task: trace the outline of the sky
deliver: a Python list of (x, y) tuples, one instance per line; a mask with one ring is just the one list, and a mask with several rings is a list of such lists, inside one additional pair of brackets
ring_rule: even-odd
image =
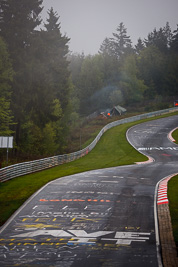
[(43, 5), (44, 7), (41, 16), (45, 23), (47, 16), (47, 12), (52, 6), (54, 10), (60, 16), (59, 21), (61, 24), (61, 32), (70, 38), (69, 47), (70, 51), (74, 53), (83, 53), (86, 55), (90, 54), (92, 55), (97, 54), (102, 43), (106, 37), (110, 38), (113, 37), (112, 33), (114, 33), (121, 22), (123, 22), (134, 46), (137, 42), (138, 38), (142, 39), (147, 38), (148, 34), (154, 30), (154, 28), (158, 29), (165, 26), (168, 21), (172, 30), (173, 31), (177, 29), (178, 19), (178, 0), (43, 0)]

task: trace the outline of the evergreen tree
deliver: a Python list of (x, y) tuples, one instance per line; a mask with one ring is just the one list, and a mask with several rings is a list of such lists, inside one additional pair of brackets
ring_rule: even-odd
[(88, 55), (83, 62), (80, 75), (80, 85), (79, 89), (80, 105), (80, 112), (84, 114), (89, 114), (97, 109), (98, 103), (100, 99), (95, 98), (95, 93), (101, 89), (103, 87), (104, 83), (103, 74), (104, 76), (103, 67), (103, 59), (101, 55), (93, 55), (95, 56)]
[(69, 78), (70, 74), (68, 69), (69, 63), (67, 60), (67, 55), (69, 51), (68, 44), (68, 43), (70, 39), (66, 36), (62, 36), (60, 29), (60, 23), (58, 23), (59, 17), (56, 12), (53, 11), (52, 7), (48, 12), (49, 17), (47, 20), (48, 24), (45, 24), (46, 32), (43, 32), (44, 39), (44, 45), (46, 45), (47, 51), (46, 58), (48, 61), (49, 73), (47, 74), (51, 75), (52, 85), (53, 88), (55, 92), (56, 97), (59, 99), (63, 110), (65, 110), (67, 106), (68, 101), (69, 89)]
[(42, 31), (41, 34), (44, 50), (43, 57), (44, 61), (42, 60), (43, 64), (46, 66), (47, 70), (46, 74), (48, 82), (47, 84), (48, 88), (48, 96), (49, 104), (45, 105), (48, 110), (48, 114), (50, 121), (50, 125), (49, 123), (44, 126), (49, 130), (51, 126), (51, 129), (56, 133), (52, 136), (55, 138), (55, 148), (58, 152), (62, 152), (65, 145), (64, 135), (66, 138), (68, 117), (69, 113), (68, 108), (70, 88), (70, 73), (68, 68), (69, 64), (67, 57), (69, 51), (68, 46), (69, 38), (61, 34), (61, 29), (59, 21), (59, 17), (57, 13), (51, 8), (48, 12), (48, 17), (47, 22), (45, 25), (46, 31)]
[(119, 84), (120, 89), (124, 98), (125, 103), (130, 104), (133, 106), (137, 103), (141, 102), (143, 100), (143, 96), (146, 89), (147, 89), (147, 85), (146, 87), (144, 80), (140, 79), (139, 74), (139, 70), (137, 64), (136, 56), (134, 55), (128, 55), (124, 60), (121, 70), (121, 80)]
[(167, 22), (165, 27), (163, 29), (165, 37), (166, 35), (167, 43), (167, 47), (170, 48), (171, 40), (172, 42), (172, 37), (173, 35), (170, 27), (169, 22)]
[(139, 54), (145, 47), (143, 41), (142, 42), (141, 38), (139, 38), (137, 44), (136, 46), (135, 44), (135, 50), (136, 54)]
[(177, 76), (178, 70), (178, 54), (176, 49), (174, 53), (174, 51), (171, 51), (171, 52), (168, 59), (167, 60), (166, 68), (165, 71), (164, 76), (163, 91), (166, 96), (173, 96), (175, 100), (177, 99), (178, 95), (178, 74)]
[(100, 47), (99, 53), (102, 57), (102, 59), (103, 63), (102, 68), (104, 80), (104, 85), (107, 86), (112, 83), (112, 84), (116, 84), (114, 83), (118, 82), (118, 76), (119, 62), (117, 57), (116, 57), (112, 41), (108, 38), (105, 38), (105, 39)]
[(31, 37), (33, 33), (36, 26), (40, 25), (41, 21), (39, 16), (42, 9), (41, 5), (43, 1), (41, 0), (15, 0), (0, 0), (0, 26), (1, 36), (3, 37), (7, 44), (10, 55), (12, 59), (13, 68), (15, 72), (12, 95), (13, 102), (12, 103), (12, 109), (14, 116), (16, 124), (15, 132), (16, 141), (17, 145), (20, 145), (21, 128), (27, 116), (25, 113), (26, 111), (26, 106), (28, 102), (28, 95), (26, 91), (31, 81), (28, 80), (26, 75), (27, 73), (27, 59), (29, 51), (31, 44)]
[(71, 76), (73, 84), (77, 87), (81, 86), (80, 85), (80, 81), (79, 77), (81, 70), (82, 65), (84, 60), (85, 60), (85, 57), (83, 53), (81, 55), (76, 53), (77, 54), (70, 54), (68, 55), (69, 65), (69, 69), (71, 73)]
[(118, 32), (114, 33), (113, 34), (114, 38), (110, 38), (111, 44), (112, 44), (112, 48), (115, 54), (115, 55), (118, 59), (122, 57), (124, 54), (128, 54), (133, 52), (131, 38), (130, 40), (130, 36), (127, 35), (127, 30), (124, 25), (122, 21), (117, 28), (116, 31)]
[(138, 59), (138, 63), (140, 76), (145, 82), (145, 83), (151, 91), (147, 91), (146, 95), (151, 97), (149, 98), (154, 98), (157, 94), (159, 95), (163, 94), (163, 89), (165, 72), (166, 58), (165, 54), (160, 52), (159, 48), (153, 45), (151, 46), (150, 44), (150, 46), (141, 51), (141, 52)]
[(115, 56), (115, 50), (113, 48), (113, 44), (109, 38), (105, 38), (103, 42), (100, 47), (99, 52), (100, 53), (104, 55)]
[(171, 51), (177, 54), (178, 52), (178, 23), (177, 25), (177, 29), (174, 31), (173, 32), (172, 40), (170, 44), (171, 48)]
[(16, 64), (21, 62), (18, 52), (22, 53), (22, 50), (30, 45), (30, 38), (33, 31), (36, 27), (40, 25), (41, 21), (39, 15), (43, 8), (41, 7), (43, 0), (15, 0), (17, 1), (11, 0), (0, 0), (0, 25), (1, 35), (5, 40), (8, 46), (11, 56), (13, 60), (13, 64), (17, 65)]
[(13, 73), (12, 66), (10, 61), (9, 56), (5, 42), (0, 37), (0, 133), (1, 137), (3, 135), (7, 136), (13, 133), (12, 132), (10, 128), (11, 124), (12, 126), (13, 119), (10, 107), (11, 95), (11, 86), (13, 77)]
[[(55, 13), (52, 7), (49, 11), (48, 9), (48, 13), (49, 17), (47, 20), (48, 23), (44, 24), (48, 32), (57, 31), (58, 31), (59, 34), (60, 32), (60, 23), (58, 23), (59, 17), (56, 11)], [(60, 35), (61, 37), (61, 34)]]
[(170, 46), (171, 38), (172, 40), (172, 35), (170, 27), (168, 22), (167, 22), (165, 27), (164, 28), (160, 28), (157, 32), (156, 27), (152, 32), (148, 34), (148, 38), (144, 40), (147, 47), (154, 45), (155, 46), (162, 52), (165, 53), (167, 53)]
[[(28, 100), (25, 106), (25, 114), (27, 114), (24, 119), (26, 127), (23, 128), (23, 135), (20, 137), (24, 148), (26, 136), (29, 136), (30, 146), (26, 146), (24, 152), (29, 151), (29, 149), (32, 155), (35, 151), (35, 155), (52, 155), (56, 153), (62, 152), (63, 146), (65, 142), (62, 138), (62, 135), (67, 136), (63, 133), (66, 131), (66, 119), (69, 95), (69, 76), (67, 56), (68, 50), (68, 46), (67, 44), (69, 40), (66, 36), (62, 36), (60, 29), (60, 23), (58, 23), (59, 18), (52, 8), (48, 12), (49, 16), (45, 25), (46, 30), (34, 31), (31, 37), (31, 44), (28, 50), (26, 68), (26, 73), (25, 75), (29, 82), (26, 86), (26, 95), (28, 95)], [(36, 148), (34, 150), (34, 145), (37, 141)], [(50, 145), (46, 145), (48, 141)]]

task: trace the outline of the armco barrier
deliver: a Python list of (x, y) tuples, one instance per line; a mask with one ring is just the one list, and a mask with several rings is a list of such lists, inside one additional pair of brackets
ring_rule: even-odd
[(3, 182), (11, 179), (16, 177), (24, 175), (43, 170), (49, 168), (53, 167), (69, 162), (73, 161), (82, 157), (89, 153), (95, 146), (100, 139), (103, 134), (109, 129), (111, 128), (125, 123), (137, 121), (142, 119), (149, 118), (176, 111), (178, 110), (178, 108), (169, 108), (171, 109), (167, 109), (153, 112), (139, 115), (119, 120), (108, 124), (103, 128), (101, 130), (97, 136), (90, 145), (89, 145), (85, 148), (79, 151), (68, 154), (60, 155), (32, 161), (21, 163), (13, 165), (0, 169), (0, 182)]

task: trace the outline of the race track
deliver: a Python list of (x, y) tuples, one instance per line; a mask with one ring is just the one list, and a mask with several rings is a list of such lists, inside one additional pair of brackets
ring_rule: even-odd
[(167, 176), (178, 172), (178, 146), (169, 140), (167, 136), (170, 131), (178, 126), (178, 115), (148, 122), (132, 127), (127, 133), (128, 140), (135, 148), (149, 157), (150, 163), (111, 168), (87, 172), (58, 179), (48, 184), (28, 200), (3, 227), (0, 232), (0, 266), (45, 266), (68, 267), (93, 267), (97, 266), (120, 267), (156, 267), (161, 266), (160, 262), (159, 243), (157, 228), (157, 221), (155, 209), (155, 188), (158, 181)]

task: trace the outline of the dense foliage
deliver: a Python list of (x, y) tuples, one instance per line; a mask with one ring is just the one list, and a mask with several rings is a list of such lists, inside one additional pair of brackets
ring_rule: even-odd
[[(29, 1), (19, 0), (15, 1), (11, 0), (0, 0), (0, 34), (4, 41), (0, 41), (0, 61), (2, 61), (3, 68), (1, 72), (0, 89), (4, 93), (1, 93), (1, 105), (4, 110), (1, 127), (0, 131), (0, 135), (8, 134), (6, 128), (9, 127), (10, 134), (10, 129), (14, 131), (16, 150), (16, 155), (23, 155), (24, 157), (53, 155), (56, 153), (62, 153), (65, 147), (65, 138), (67, 127), (68, 108), (70, 83), (69, 78), (68, 62), (66, 58), (68, 51), (68, 46), (69, 38), (61, 34), (60, 27), (59, 18), (52, 8), (48, 11), (48, 18), (42, 30), (38, 30), (35, 28), (41, 24), (40, 14), (42, 10), (42, 0), (27, 0)], [(13, 127), (10, 126), (12, 118), (12, 113), (14, 123)], [(12, 83), (12, 72), (11, 67), (14, 72)], [(11, 95), (11, 107), (9, 100)]]
[(168, 22), (165, 27), (158, 30), (154, 29), (145, 40), (138, 39), (138, 43), (134, 47), (123, 22), (116, 28), (116, 32), (112, 34), (112, 38), (105, 38), (97, 54), (89, 55), (69, 53), (68, 43), (70, 39), (61, 33), (59, 17), (52, 7), (48, 12), (48, 17), (45, 23), (42, 22), (40, 15), (43, 9), (43, 0), (0, 0), (0, 135), (14, 135), (15, 144), (14, 157), (29, 159), (66, 152), (68, 134), (77, 124), (80, 117), (88, 115), (95, 111), (105, 109), (119, 104), (131, 109), (139, 108), (147, 110), (164, 108), (172, 105), (173, 101), (178, 98), (178, 28), (172, 32)]
[(132, 109), (139, 108), (146, 110), (159, 109), (168, 107), (173, 105), (173, 101), (178, 98), (178, 80), (177, 76), (178, 70), (178, 29), (172, 32), (168, 22), (166, 26), (158, 30), (154, 29), (153, 32), (149, 33), (147, 39), (141, 40), (139, 37), (137, 45), (133, 46), (130, 38), (127, 34), (127, 30), (122, 22), (116, 30), (112, 38), (105, 38), (97, 55), (92, 55), (85, 56), (76, 54), (70, 56), (70, 69), (72, 73), (72, 80), (75, 87), (76, 96), (80, 99), (80, 112), (83, 114), (88, 114), (93, 112), (97, 109), (104, 109), (111, 106), (120, 104)]
[(12, 66), (10, 61), (8, 52), (5, 44), (1, 37), (0, 38), (0, 131), (1, 135), (6, 136), (7, 136), (13, 133), (10, 129), (10, 125), (12, 125), (13, 119), (10, 108), (10, 104), (11, 92), (10, 87), (11, 89), (11, 83), (13, 79), (13, 73)]

